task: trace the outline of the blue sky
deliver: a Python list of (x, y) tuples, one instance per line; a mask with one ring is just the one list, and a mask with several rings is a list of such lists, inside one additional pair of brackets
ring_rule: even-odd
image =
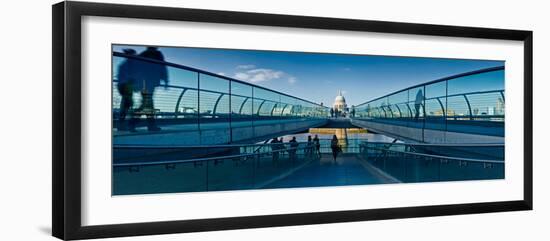
[[(241, 80), (272, 89), (318, 103), (331, 105), (338, 91), (341, 90), (346, 98), (348, 105), (355, 105), (407, 87), (447, 76), (485, 68), (504, 65), (503, 61), (404, 57), (310, 53), (267, 51), (169, 47), (160, 47), (159, 50), (164, 54), (166, 61), (201, 69)], [(126, 48), (132, 48), (139, 52), (143, 51), (145, 47), (135, 46), (114, 45), (112, 50), (121, 52)]]

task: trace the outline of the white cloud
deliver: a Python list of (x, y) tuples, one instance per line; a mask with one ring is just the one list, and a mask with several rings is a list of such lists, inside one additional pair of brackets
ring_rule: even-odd
[(270, 69), (253, 69), (243, 72), (239, 72), (235, 73), (234, 77), (238, 79), (253, 82), (262, 82), (269, 81), (275, 79), (279, 79), (286, 75), (283, 71), (274, 70)]
[(256, 67), (255, 65), (239, 65), (235, 68), (240, 69), (252, 69)]
[(289, 77), (288, 79), (288, 83), (293, 84), (295, 83), (297, 79), (294, 77)]
[(220, 72), (216, 74), (224, 76), (227, 75), (223, 72)]
[(268, 81), (274, 79), (278, 79), (282, 77), (284, 73), (285, 72), (268, 69), (253, 69), (246, 72), (251, 75), (250, 81), (253, 82), (259, 82)]
[(234, 77), (241, 80), (248, 80), (250, 76), (248, 74), (240, 72), (236, 73)]
[(248, 81), (254, 83), (265, 82), (279, 79), (283, 80), (287, 80), (289, 84), (294, 84), (297, 80), (296, 78), (283, 72), (283, 71), (264, 68), (257, 68), (253, 65), (240, 65), (236, 68), (242, 70), (235, 73), (233, 77), (240, 80)]

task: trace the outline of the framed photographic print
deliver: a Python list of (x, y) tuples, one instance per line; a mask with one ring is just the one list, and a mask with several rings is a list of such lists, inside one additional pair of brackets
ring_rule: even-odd
[(65, 1), (53, 6), (53, 235), (62, 239), (78, 239), (281, 226), (525, 210), (532, 210), (532, 32), (528, 31), (236, 12)]

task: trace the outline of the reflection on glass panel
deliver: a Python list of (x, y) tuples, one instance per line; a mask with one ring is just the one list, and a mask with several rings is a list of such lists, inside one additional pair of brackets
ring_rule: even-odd
[[(249, 97), (246, 97), (231, 95), (231, 110), (232, 118), (239, 118), (242, 110), (241, 107), (248, 102)], [(252, 111), (250, 110), (249, 110), (250, 112)]]
[(199, 77), (200, 83), (200, 90), (207, 90), (219, 93), (224, 93), (228, 94), (229, 92), (229, 80), (216, 77), (204, 74), (200, 74), (200, 79)]
[(399, 118), (403, 117), (401, 115), (401, 111), (398, 105), (394, 104), (389, 106), (391, 108), (392, 112), (393, 119), (394, 118)]
[[(362, 114), (362, 117), (375, 117), (373, 113), (373, 108), (372, 108), (370, 103), (367, 104), (363, 106), (365, 106), (364, 109), (364, 114)], [(358, 109), (363, 109), (361, 108), (360, 108)]]
[(269, 101), (269, 100), (262, 103), (264, 104), (260, 106), (259, 111), (259, 116), (271, 116), (273, 115), (273, 111), (276, 106), (277, 106), (277, 102)]
[(306, 117), (310, 117), (314, 115), (314, 110), (315, 106), (313, 104), (309, 103), (305, 103), (306, 109), (305, 107)]
[(386, 118), (386, 113), (381, 107), (377, 107), (373, 110), (375, 110), (375, 117), (382, 118)]
[(215, 118), (220, 117), (215, 115), (215, 113), (220, 107), (218, 106), (223, 105), (223, 104), (221, 100), (224, 96), (227, 96), (227, 94), (207, 91), (202, 91), (201, 89), (200, 94), (200, 117), (203, 118)]
[(438, 97), (443, 97), (447, 95), (447, 81), (443, 81), (439, 82), (428, 85), (425, 86), (425, 98), (428, 99)]
[(381, 118), (389, 118), (389, 114), (387, 110), (383, 107), (385, 106), (380, 106), (377, 108), (379, 112)]
[(200, 125), (201, 129), (208, 129), (229, 128), (230, 125), (229, 120), (230, 105), (229, 88), (229, 80), (203, 74), (200, 74), (199, 83), (199, 106), (200, 112), (199, 117), (201, 118)]
[(170, 79), (169, 85), (181, 87), (191, 88), (195, 88), (195, 90), (198, 86), (198, 75), (200, 75), (196, 72), (186, 70), (173, 67), (168, 67), (168, 75)]
[(231, 84), (231, 110), (233, 121), (242, 121), (243, 118), (250, 120), (253, 112), (252, 86), (237, 82), (233, 81)]
[(175, 68), (168, 67), (168, 73), (170, 77), (170, 86), (173, 86), (174, 88), (178, 88), (178, 96), (175, 103), (176, 118), (194, 119), (198, 118), (198, 93), (197, 91), (199, 74), (198, 73), (186, 70)]
[(469, 119), (470, 116), (468, 104), (465, 99), (464, 96), (461, 95), (457, 96), (447, 97), (447, 113), (448, 119), (462, 120)]
[(296, 100), (297, 99), (286, 96), (281, 96), (281, 102), (284, 106), (282, 110), (281, 111), (281, 115), (285, 117), (289, 117), (293, 116), (292, 110), (296, 104)]
[(218, 98), (217, 106), (215, 106), (214, 113), (215, 115), (219, 116), (228, 117), (228, 116), (230, 113), (230, 97), (228, 94), (225, 94), (221, 95), (221, 98)]
[(431, 117), (440, 117), (444, 116), (444, 107), (440, 101), (439, 98), (434, 98), (430, 99), (427, 99), (425, 102), (426, 116)]
[(301, 100), (298, 100), (298, 104), (295, 106), (294, 111), (296, 116), (303, 117), (304, 115), (305, 108), (304, 105), (305, 102)]
[(259, 115), (259, 111), (260, 109), (263, 105), (265, 101), (266, 100), (254, 98), (252, 103), (254, 104), (252, 104), (253, 110), (253, 115)]
[(388, 99), (388, 103), (391, 104), (397, 104), (406, 103), (408, 100), (408, 91), (402, 91), (395, 94), (389, 96)]
[(182, 89), (169, 87), (167, 88), (161, 87), (157, 87), (154, 91), (153, 98), (154, 106), (157, 111), (157, 115), (161, 118), (164, 116), (168, 116), (172, 117), (174, 116), (174, 112), (176, 108), (177, 101), (176, 101), (181, 93)]
[(198, 91), (196, 90), (191, 89), (182, 90), (180, 94), (181, 97), (178, 103), (177, 102), (178, 110), (177, 108), (178, 114), (178, 118), (197, 118), (198, 114)]
[(279, 117), (283, 115), (282, 114), (283, 110), (287, 107), (287, 104), (283, 102), (278, 102), (275, 106), (273, 110), (272, 111), (272, 115), (275, 116)]
[(499, 71), (494, 71), (477, 74), (461, 77), (454, 79), (448, 80), (448, 95), (452, 95), (459, 94), (476, 92), (485, 91), (500, 90), (504, 90), (504, 70), (497, 70)]
[(388, 105), (382, 107), (385, 111), (386, 115), (386, 118), (395, 118), (398, 117), (394, 115), (394, 110), (393, 112), (392, 106)]
[(504, 114), (504, 102), (503, 95), (499, 92), (491, 92), (489, 93), (484, 93), (467, 95), (472, 111), (472, 115), (477, 118), (485, 118), (491, 120), (501, 119)]
[(279, 102), (280, 97), (279, 94), (260, 88), (255, 87), (254, 90), (254, 97), (257, 99), (262, 99), (258, 106), (258, 115), (262, 117), (273, 116), (275, 111), (275, 108), (280, 105)]
[[(434, 118), (442, 118), (446, 115), (445, 111), (447, 104), (447, 81), (442, 81), (425, 86), (425, 113), (427, 117), (431, 117), (431, 122), (435, 121)], [(444, 126), (439, 126), (437, 129), (444, 128)], [(440, 119), (441, 121), (444, 119)]]
[(401, 117), (404, 118), (410, 118), (412, 115), (410, 109), (406, 103), (402, 103), (404, 104), (398, 104), (397, 107), (399, 108)]

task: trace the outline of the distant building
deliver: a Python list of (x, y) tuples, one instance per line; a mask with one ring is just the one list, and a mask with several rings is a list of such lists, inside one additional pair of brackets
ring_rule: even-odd
[(346, 101), (340, 90), (337, 95), (334, 102), (333, 107), (335, 111), (341, 113), (345, 113), (348, 111), (348, 107), (347, 106)]

